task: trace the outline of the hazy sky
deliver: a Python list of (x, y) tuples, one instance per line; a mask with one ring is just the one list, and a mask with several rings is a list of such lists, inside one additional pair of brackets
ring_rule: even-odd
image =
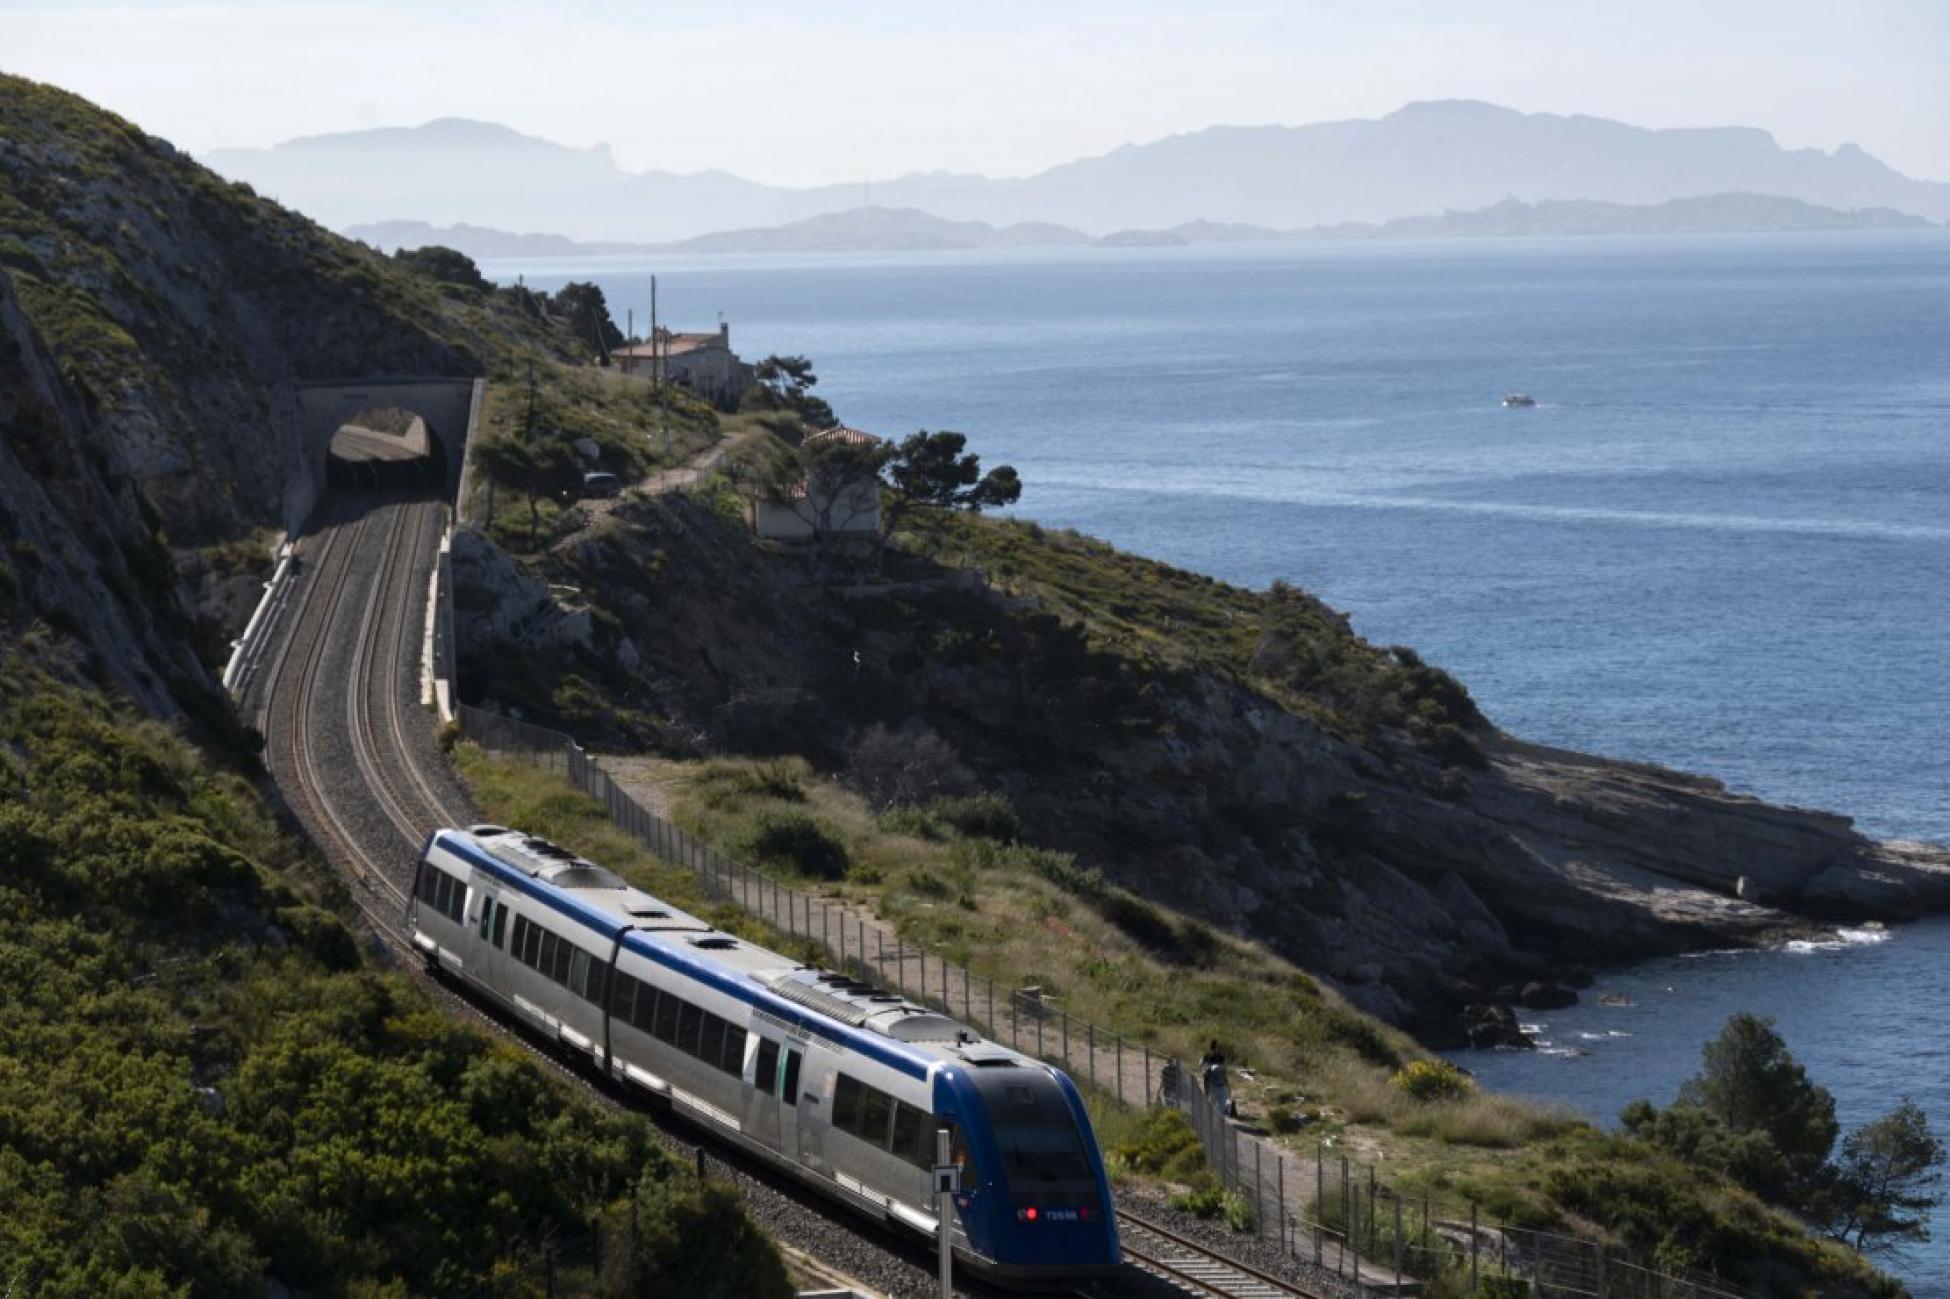
[(1533, 111), (1584, 112), (1650, 126), (1740, 124), (1768, 128), (1786, 145), (1828, 148), (1853, 140), (1910, 175), (1950, 180), (1950, 0), (1322, 0), (1318, 2), (1097, 0), (836, 0), (799, 4), (768, 0), (506, 3), (502, 0), (349, 0), (154, 2), (133, 0), (0, 0), (0, 68), (57, 83), (105, 104), (192, 151), (444, 116), (484, 117), (575, 146), (608, 141), (627, 168), (725, 169), (772, 183), (811, 183), (939, 168), (1014, 175), (1123, 144), (1219, 123), (1290, 123), (1384, 114), (1412, 99), (1471, 97)]

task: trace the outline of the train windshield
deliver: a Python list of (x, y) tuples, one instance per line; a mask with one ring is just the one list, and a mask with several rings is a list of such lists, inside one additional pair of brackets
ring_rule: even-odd
[(1076, 1130), (1068, 1125), (1004, 1126), (997, 1127), (996, 1135), (1006, 1176), (1013, 1187), (1022, 1191), (1046, 1184), (1091, 1183), (1093, 1178)]
[(1040, 1071), (1013, 1068), (975, 1071), (974, 1082), (987, 1104), (1002, 1165), (1001, 1174), (1017, 1193), (1036, 1191), (1058, 1185), (1070, 1187), (1095, 1185), (1095, 1168), (1063, 1094), (1054, 1079)]

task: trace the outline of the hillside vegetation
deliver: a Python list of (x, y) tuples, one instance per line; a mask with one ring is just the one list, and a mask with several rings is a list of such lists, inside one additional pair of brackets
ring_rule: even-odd
[(248, 780), (202, 759), (177, 738), (31, 666), (31, 644), (8, 649), (0, 670), (0, 855), (8, 864), (0, 894), (8, 918), (0, 946), (0, 1253), (12, 1291), (40, 1295), (263, 1295), (267, 1279), (320, 1294), (449, 1293), (524, 1272), (550, 1241), (580, 1242), (604, 1217), (630, 1219), (633, 1199), (643, 1235), (611, 1232), (605, 1273), (722, 1296), (790, 1293), (780, 1263), (725, 1188), (702, 1184), (653, 1145), (643, 1122), (591, 1106), (516, 1050), (444, 1015), (401, 979), (367, 970), (314, 865), (268, 818)]
[(643, 1121), (596, 1106), (508, 1044), (441, 1012), (412, 985), (363, 958), (322, 866), (275, 822), (261, 795), (254, 746), (209, 674), (223, 642), (185, 589), (182, 572), (248, 573), (295, 470), (290, 381), (367, 374), (540, 374), (564, 428), (598, 423), (608, 403), (581, 384), (573, 346), (526, 296), (470, 289), (377, 256), (214, 177), (168, 145), (72, 96), (16, 78), (0, 77), (0, 915), (0, 1289), (34, 1295), (386, 1295), (541, 1291), (543, 1254), (566, 1249), (561, 1276), (592, 1293), (789, 1294), (783, 1266), (727, 1187), (701, 1183), (660, 1151)]

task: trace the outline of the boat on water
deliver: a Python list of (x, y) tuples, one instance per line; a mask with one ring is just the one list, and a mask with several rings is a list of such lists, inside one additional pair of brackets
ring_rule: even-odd
[(1537, 405), (1536, 399), (1528, 394), (1514, 392), (1505, 395), (1502, 399), (1502, 405), (1507, 408), (1529, 408)]

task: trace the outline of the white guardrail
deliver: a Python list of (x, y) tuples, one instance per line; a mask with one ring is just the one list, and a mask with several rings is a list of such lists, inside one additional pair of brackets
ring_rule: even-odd
[(278, 549), (278, 561), (271, 577), (264, 585), (264, 594), (240, 638), (232, 643), (232, 652), (221, 677), (223, 688), (237, 699), (242, 699), (256, 670), (264, 648), (269, 642), (289, 603), (293, 576), (297, 562), (293, 543), (288, 538)]
[(441, 723), (454, 721), (454, 680), (455, 654), (452, 609), (452, 549), (453, 529), (451, 523), (443, 536), (429, 579), (422, 653), (421, 694), (423, 706), (435, 709)]

